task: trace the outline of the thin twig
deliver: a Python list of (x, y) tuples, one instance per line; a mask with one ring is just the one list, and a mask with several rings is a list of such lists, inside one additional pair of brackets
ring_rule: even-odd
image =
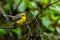
[(38, 20), (39, 19), (36, 19), (37, 25), (36, 30), (38, 34), (38, 35), (42, 40), (41, 36), (41, 32), (39, 31), (41, 31), (40, 24)]
[(16, 40), (14, 37), (11, 29), (7, 29), (9, 36), (7, 37), (11, 36), (9, 37), (13, 40)]
[(51, 3), (48, 5), (42, 10), (44, 10), (50, 6), (60, 1), (60, 0), (57, 1), (53, 3)]
[(0, 5), (0, 11), (1, 11), (3, 16), (5, 17), (6, 21), (10, 22), (9, 21), (9, 18), (5, 15), (4, 11)]

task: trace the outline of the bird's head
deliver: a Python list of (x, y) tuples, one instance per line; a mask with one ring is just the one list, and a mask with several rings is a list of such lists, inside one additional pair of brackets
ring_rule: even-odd
[(20, 16), (25, 17), (26, 17), (26, 14), (25, 13), (21, 13)]

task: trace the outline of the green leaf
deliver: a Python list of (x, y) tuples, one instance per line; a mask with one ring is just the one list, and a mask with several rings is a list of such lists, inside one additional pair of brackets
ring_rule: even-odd
[(60, 34), (60, 27), (56, 27), (56, 31)]
[(27, 7), (25, 1), (22, 1), (18, 8), (19, 11), (21, 12), (25, 11), (25, 10)]
[(48, 0), (41, 0), (41, 1), (43, 4), (47, 4), (48, 2)]
[(7, 4), (3, 7), (10, 10), (12, 10), (13, 2), (12, 4), (11, 0), (6, 0)]
[(4, 29), (0, 29), (0, 33), (3, 34), (7, 34), (7, 31)]
[(51, 23), (51, 21), (47, 15), (46, 17), (42, 18), (42, 24), (46, 27), (48, 27)]
[(21, 0), (14, 0), (14, 2), (18, 5), (19, 4)]
[(60, 20), (59, 18), (58, 23), (60, 26)]
[(32, 0), (35, 2), (40, 2), (40, 0)]
[(55, 21), (59, 18), (58, 17), (54, 16), (55, 15), (51, 13), (51, 18), (54, 22)]
[(21, 33), (21, 29), (19, 28), (15, 28), (17, 29), (12, 29), (13, 32), (17, 34)]
[(54, 6), (52, 7), (49, 8), (58, 12), (60, 12), (60, 7), (58, 6)]
[(48, 26), (47, 30), (48, 28), (49, 30), (54, 32), (55, 30), (53, 26)]
[(28, 4), (27, 4), (30, 9), (37, 8), (37, 4), (34, 2), (28, 2)]
[[(42, 18), (42, 23), (48, 30), (53, 31), (54, 31), (54, 27), (50, 24), (52, 24), (52, 21), (48, 18), (50, 17), (46, 16)], [(51, 26), (50, 27), (50, 25), (51, 25)]]
[(31, 11), (31, 12), (33, 15), (34, 18), (39, 12), (38, 10), (33, 10), (35, 11)]
[(51, 3), (54, 3), (55, 1), (56, 0), (51, 0)]

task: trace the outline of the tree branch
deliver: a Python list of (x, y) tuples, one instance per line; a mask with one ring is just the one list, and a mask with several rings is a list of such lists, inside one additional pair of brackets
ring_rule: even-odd
[(57, 1), (53, 3), (48, 4), (43, 10), (44, 10), (50, 6), (60, 1), (60, 0)]
[(10, 22), (9, 21), (9, 18), (5, 15), (4, 11), (0, 5), (0, 10), (3, 16), (5, 17), (6, 21)]

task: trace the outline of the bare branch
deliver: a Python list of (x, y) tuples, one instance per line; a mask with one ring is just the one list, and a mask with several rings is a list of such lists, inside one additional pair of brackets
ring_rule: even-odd
[(5, 17), (6, 21), (10, 22), (9, 21), (9, 18), (5, 15), (4, 11), (0, 5), (0, 11), (1, 11), (3, 16)]
[(47, 9), (48, 7), (60, 1), (60, 0), (57, 1), (53, 3), (48, 4), (43, 10)]

